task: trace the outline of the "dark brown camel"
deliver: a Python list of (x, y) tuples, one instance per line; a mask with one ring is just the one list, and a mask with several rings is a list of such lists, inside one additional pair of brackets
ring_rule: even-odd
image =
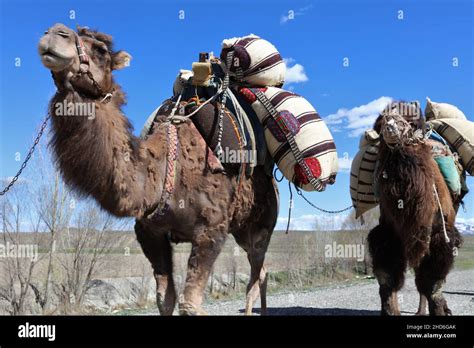
[[(381, 141), (379, 149), (378, 168), (375, 177), (377, 189), (380, 197), (380, 218), (379, 225), (372, 229), (368, 237), (369, 249), (373, 259), (373, 268), (378, 281), (382, 315), (400, 315), (397, 293), (403, 286), (407, 264), (415, 269), (415, 282), (420, 295), (427, 299), (430, 315), (445, 315), (452, 314), (442, 293), (442, 287), (453, 264), (455, 254), (454, 250), (461, 245), (461, 237), (454, 225), (456, 213), (451, 195), (436, 162), (432, 158), (430, 141), (426, 140), (420, 132), (424, 125), (422, 116), (414, 117), (409, 111), (414, 109), (404, 103), (391, 103), (378, 118), (374, 127), (381, 135)], [(423, 297), (420, 298), (420, 309), (424, 308)], [(446, 231), (446, 236), (443, 227), (443, 217)]]
[[(175, 307), (176, 295), (173, 281), (172, 242), (190, 242), (192, 247), (183, 294), (179, 301), (179, 314), (204, 314), (201, 307), (205, 287), (212, 267), (224, 244), (228, 233), (232, 233), (238, 243), (247, 253), (251, 268), (251, 275), (247, 290), (245, 314), (251, 314), (253, 305), (259, 294), (261, 298), (262, 313), (266, 312), (266, 272), (263, 265), (266, 251), (276, 222), (278, 211), (278, 193), (274, 180), (265, 174), (263, 168), (257, 167), (251, 177), (242, 179), (241, 188), (237, 191), (238, 179), (236, 174), (210, 174), (205, 165), (206, 146), (199, 139), (200, 135), (189, 121), (178, 125), (179, 155), (176, 167), (176, 188), (169, 202), (170, 210), (157, 222), (147, 218), (159, 202), (164, 185), (167, 148), (165, 127), (158, 126), (153, 134), (143, 141), (132, 134), (132, 126), (120, 109), (125, 103), (125, 95), (113, 79), (112, 72), (128, 65), (130, 57), (125, 51), (113, 51), (111, 36), (80, 27), (76, 32), (61, 24), (56, 24), (47, 31), (40, 41), (39, 50), (43, 64), (51, 70), (57, 91), (50, 103), (49, 109), (52, 117), (52, 147), (64, 180), (80, 194), (91, 196), (106, 210), (115, 216), (136, 218), (135, 229), (138, 241), (152, 265), (157, 288), (157, 303), (161, 315), (171, 315)], [(94, 117), (77, 114), (59, 117), (57, 106), (65, 103), (94, 105), (95, 113)], [(83, 49), (89, 60), (78, 57)], [(105, 96), (109, 92), (113, 93), (111, 98)], [(81, 70), (90, 72), (80, 74)]]

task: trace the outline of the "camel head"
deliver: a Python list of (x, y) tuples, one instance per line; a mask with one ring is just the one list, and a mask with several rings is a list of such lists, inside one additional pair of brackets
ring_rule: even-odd
[(403, 146), (417, 143), (423, 139), (425, 128), (424, 120), (421, 114), (420, 107), (418, 102), (392, 102), (384, 109), (376, 121), (374, 128), (382, 137), (385, 143), (390, 146)]
[(62, 24), (56, 24), (47, 30), (39, 42), (38, 49), (43, 65), (51, 71), (58, 89), (72, 89), (79, 93), (94, 97), (99, 97), (101, 91), (109, 91), (113, 85), (112, 71), (124, 68), (129, 65), (131, 57), (126, 51), (114, 51), (111, 36), (84, 28), (78, 27), (77, 32)]

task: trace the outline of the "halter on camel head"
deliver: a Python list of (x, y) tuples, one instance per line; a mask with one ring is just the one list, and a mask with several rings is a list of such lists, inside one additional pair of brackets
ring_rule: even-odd
[(76, 46), (80, 62), (80, 71), (84, 72), (84, 73), (88, 71), (89, 69), (90, 57), (87, 55), (83, 41), (78, 34), (78, 33), (74, 32), (75, 36)]
[[(112, 97), (115, 90), (113, 87), (108, 92), (104, 91), (102, 87), (98, 84), (89, 68), (90, 68), (90, 58), (86, 51), (85, 46), (83, 41), (77, 32), (74, 32), (76, 48), (79, 59), (79, 71), (74, 75), (73, 79), (80, 79), (83, 75), (87, 75), (97, 92), (100, 99), (100, 103), (106, 103), (110, 101)], [(53, 75), (53, 79), (55, 79), (54, 73)]]
[(106, 103), (110, 101), (112, 97), (114, 92), (114, 87), (106, 93), (102, 88), (96, 81), (93, 75), (89, 69), (90, 61), (90, 57), (87, 55), (83, 41), (77, 32), (74, 32), (75, 36), (76, 46), (80, 62), (80, 66), (79, 71), (76, 75), (78, 79), (81, 75), (86, 74), (90, 80), (91, 80), (101, 99), (100, 103)]
[(399, 148), (408, 145), (416, 145), (424, 142), (425, 136), (425, 130), (424, 121), (422, 118), (420, 106), (418, 102), (413, 102), (409, 103), (403, 102), (393, 102), (387, 106), (382, 113), (381, 132), (383, 138), (388, 147), (391, 149)]

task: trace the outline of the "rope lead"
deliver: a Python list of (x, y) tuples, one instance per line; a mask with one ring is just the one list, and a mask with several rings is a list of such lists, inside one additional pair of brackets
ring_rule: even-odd
[(442, 222), (443, 230), (444, 235), (446, 243), (448, 243), (450, 242), (450, 238), (448, 236), (446, 228), (444, 215), (438, 192), (435, 184), (433, 183), (434, 194), (435, 194), (436, 199), (440, 212)]
[(286, 234), (288, 234), (290, 225), (292, 209), (293, 205), (293, 194), (291, 186), (291, 182), (289, 182), (289, 187), (290, 197), (289, 206), (288, 217), (286, 230)]

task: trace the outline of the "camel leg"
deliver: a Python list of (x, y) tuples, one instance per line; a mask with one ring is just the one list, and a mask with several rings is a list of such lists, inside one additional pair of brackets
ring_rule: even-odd
[(266, 315), (266, 292), (267, 276), (265, 267), (263, 265), (264, 261), (264, 257), (252, 258), (251, 254), (249, 254), (249, 261), (251, 265), (251, 271), (250, 278), (249, 282), (247, 286), (246, 298), (245, 315), (252, 315), (253, 306), (259, 295), (261, 299), (261, 315)]
[(392, 307), (394, 315), (400, 315), (400, 310), (398, 298), (398, 291), (394, 291), (393, 290), (392, 295), (390, 298), (392, 302)]
[(265, 255), (269, 245), (274, 228), (276, 224), (279, 206), (279, 196), (278, 189), (274, 180), (271, 180), (271, 188), (267, 192), (267, 196), (268, 208), (264, 216), (259, 223), (263, 221), (267, 223), (264, 228), (261, 224), (259, 229), (253, 230), (247, 230), (239, 235), (235, 234), (234, 236), (241, 247), (246, 250), (251, 269), (250, 279), (247, 288), (245, 312), (246, 315), (251, 315), (254, 304), (260, 293), (261, 307), (261, 315), (267, 315), (267, 297), (266, 299), (268, 277), (266, 268), (264, 266)]
[(266, 269), (264, 266), (265, 255), (272, 235), (272, 231), (264, 228), (259, 230), (248, 229), (234, 233), (233, 234), (237, 243), (247, 252), (247, 256), (251, 269), (249, 282), (247, 286), (245, 313), (247, 315), (251, 315), (255, 301), (257, 300), (260, 294), (261, 304), (261, 314), (265, 316), (267, 309), (266, 297), (267, 283), (267, 274)]
[[(447, 303), (442, 293), (442, 287), (453, 264), (454, 260), (454, 255), (452, 250), (453, 242), (447, 244), (442, 233), (437, 233), (431, 238), (430, 245), (430, 253), (423, 258), (419, 266), (415, 271), (415, 282), (420, 294), (426, 297), (428, 303), (429, 315), (451, 315), (451, 311), (448, 307)], [(451, 240), (454, 239), (450, 236)]]
[(147, 231), (141, 223), (137, 221), (135, 225), (135, 230), (138, 242), (139, 242), (145, 255), (151, 263), (154, 272), (154, 276), (156, 283), (156, 298), (159, 311), (161, 315), (172, 315), (173, 313), (176, 301), (176, 294), (173, 280), (172, 251), (171, 245), (165, 233), (155, 233), (151, 231)]
[(400, 315), (398, 303), (397, 292), (403, 287), (405, 276), (406, 262), (401, 241), (395, 235), (393, 230), (388, 226), (379, 225), (371, 230), (368, 237), (369, 248), (372, 258), (374, 272), (379, 284), (379, 293), (381, 300), (381, 315)]
[(262, 269), (263, 275), (263, 281), (262, 279), (262, 275), (259, 281), (260, 289), (261, 309), (261, 315), (266, 315), (267, 313), (267, 302), (266, 297), (267, 289), (268, 277), (267, 272), (265, 267), (263, 265)]
[(248, 253), (248, 258), (251, 268), (250, 280), (247, 286), (245, 314), (248, 315), (252, 315), (253, 306), (259, 295), (260, 295), (261, 305), (261, 315), (267, 315), (267, 309), (266, 295), (267, 287), (267, 272), (264, 266), (265, 255), (270, 241), (271, 233), (268, 233), (267, 230), (261, 230), (261, 233), (251, 234), (251, 238), (260, 237), (261, 243), (252, 243), (253, 247)]
[(180, 299), (179, 304), (179, 311), (180, 315), (203, 315), (207, 314), (201, 307), (203, 299), (205, 287), (208, 281), (209, 275), (216, 260), (221, 251), (226, 239), (225, 233), (219, 232), (214, 235), (207, 233), (198, 233), (195, 240), (192, 243), (192, 248), (188, 263), (187, 276), (183, 295)]
[(423, 316), (426, 315), (427, 303), (427, 297), (421, 294), (419, 296), (419, 304), (418, 309), (415, 315), (419, 316)]

